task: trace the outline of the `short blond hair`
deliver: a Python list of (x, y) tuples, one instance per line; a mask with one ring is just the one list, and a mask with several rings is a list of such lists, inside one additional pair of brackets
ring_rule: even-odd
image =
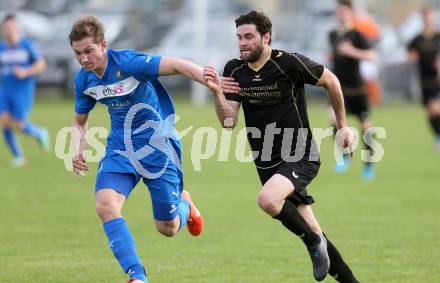
[(105, 30), (102, 22), (98, 20), (95, 16), (84, 16), (77, 19), (72, 26), (70, 33), (68, 37), (71, 46), (73, 41), (79, 41), (87, 37), (92, 37), (95, 43), (101, 43), (105, 39), (104, 34)]

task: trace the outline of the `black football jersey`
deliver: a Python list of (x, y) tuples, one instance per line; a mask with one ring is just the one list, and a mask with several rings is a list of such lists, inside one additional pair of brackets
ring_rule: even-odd
[(419, 68), (422, 81), (423, 84), (428, 84), (431, 82), (437, 82), (436, 58), (439, 53), (440, 55), (440, 33), (436, 33), (431, 36), (426, 36), (421, 34), (416, 37), (409, 43), (408, 48), (410, 50), (416, 50), (419, 55)]
[(349, 88), (359, 88), (363, 86), (363, 81), (361, 75), (360, 76), (359, 60), (343, 55), (338, 54), (337, 50), (338, 46), (341, 42), (346, 41), (350, 42), (353, 46), (359, 49), (369, 49), (370, 46), (367, 40), (361, 33), (354, 29), (352, 29), (345, 32), (340, 32), (335, 30), (329, 33), (329, 38), (330, 44), (333, 55), (333, 71), (340, 81), (342, 87)]
[[(248, 132), (248, 139), (252, 150), (258, 154), (255, 159), (256, 165), (261, 168), (265, 168), (275, 165), (290, 156), (294, 159), (301, 159), (309, 157), (312, 140), (312, 135), (309, 124), (304, 89), (305, 84), (315, 85), (319, 80), (325, 67), (300, 54), (287, 52), (280, 50), (272, 50), (267, 62), (257, 70), (252, 68), (248, 63), (238, 59), (231, 60), (226, 64), (223, 76), (228, 77), (233, 77), (239, 84), (241, 91), (237, 94), (231, 94), (225, 93), (226, 99), (241, 102)], [(310, 158), (317, 161), (319, 157), (318, 155)]]

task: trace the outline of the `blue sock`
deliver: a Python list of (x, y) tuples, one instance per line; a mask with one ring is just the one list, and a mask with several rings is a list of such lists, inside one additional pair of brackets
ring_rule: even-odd
[(190, 206), (188, 201), (182, 199), (180, 205), (179, 203), (177, 212), (179, 216), (180, 220), (180, 225), (179, 230), (181, 230), (187, 222), (188, 220), (190, 210)]
[(104, 223), (104, 229), (109, 241), (109, 245), (114, 255), (118, 261), (121, 267), (125, 273), (129, 274), (130, 278), (134, 278), (148, 282), (147, 281), (144, 269), (137, 254), (135, 246), (134, 240), (124, 218), (116, 218)]
[(3, 130), (3, 134), (7, 145), (15, 158), (18, 158), (23, 157), (21, 149), (19, 144), (11, 128), (4, 128)]
[(31, 136), (35, 138), (35, 139), (39, 139), (41, 137), (42, 133), (42, 132), (41, 128), (27, 121), (24, 124), (23, 132), (26, 134)]

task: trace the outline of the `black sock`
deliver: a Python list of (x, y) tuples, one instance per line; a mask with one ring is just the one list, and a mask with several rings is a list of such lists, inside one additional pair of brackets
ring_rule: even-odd
[(325, 234), (324, 235), (327, 240), (327, 249), (330, 260), (330, 267), (329, 274), (337, 281), (343, 283), (360, 283), (354, 276), (352, 272), (348, 266), (344, 261), (342, 257), (336, 248), (331, 241), (327, 238)]
[(281, 221), (284, 226), (289, 230), (301, 238), (306, 245), (307, 246), (312, 246), (317, 244), (320, 240), (319, 236), (311, 230), (309, 226), (301, 215), (298, 211), (295, 205), (290, 201), (286, 199), (282, 209), (280, 213), (272, 218)]
[(437, 115), (433, 117), (430, 117), (430, 123), (433, 130), (436, 135), (436, 136), (440, 136), (440, 115)]

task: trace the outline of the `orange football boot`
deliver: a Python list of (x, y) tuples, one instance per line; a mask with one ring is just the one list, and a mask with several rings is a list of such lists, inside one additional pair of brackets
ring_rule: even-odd
[(201, 234), (203, 229), (203, 218), (199, 211), (194, 204), (191, 199), (190, 195), (187, 191), (183, 191), (181, 195), (183, 199), (189, 202), (190, 206), (190, 210), (188, 219), (187, 223), (187, 227), (189, 231), (193, 236), (197, 236)]

